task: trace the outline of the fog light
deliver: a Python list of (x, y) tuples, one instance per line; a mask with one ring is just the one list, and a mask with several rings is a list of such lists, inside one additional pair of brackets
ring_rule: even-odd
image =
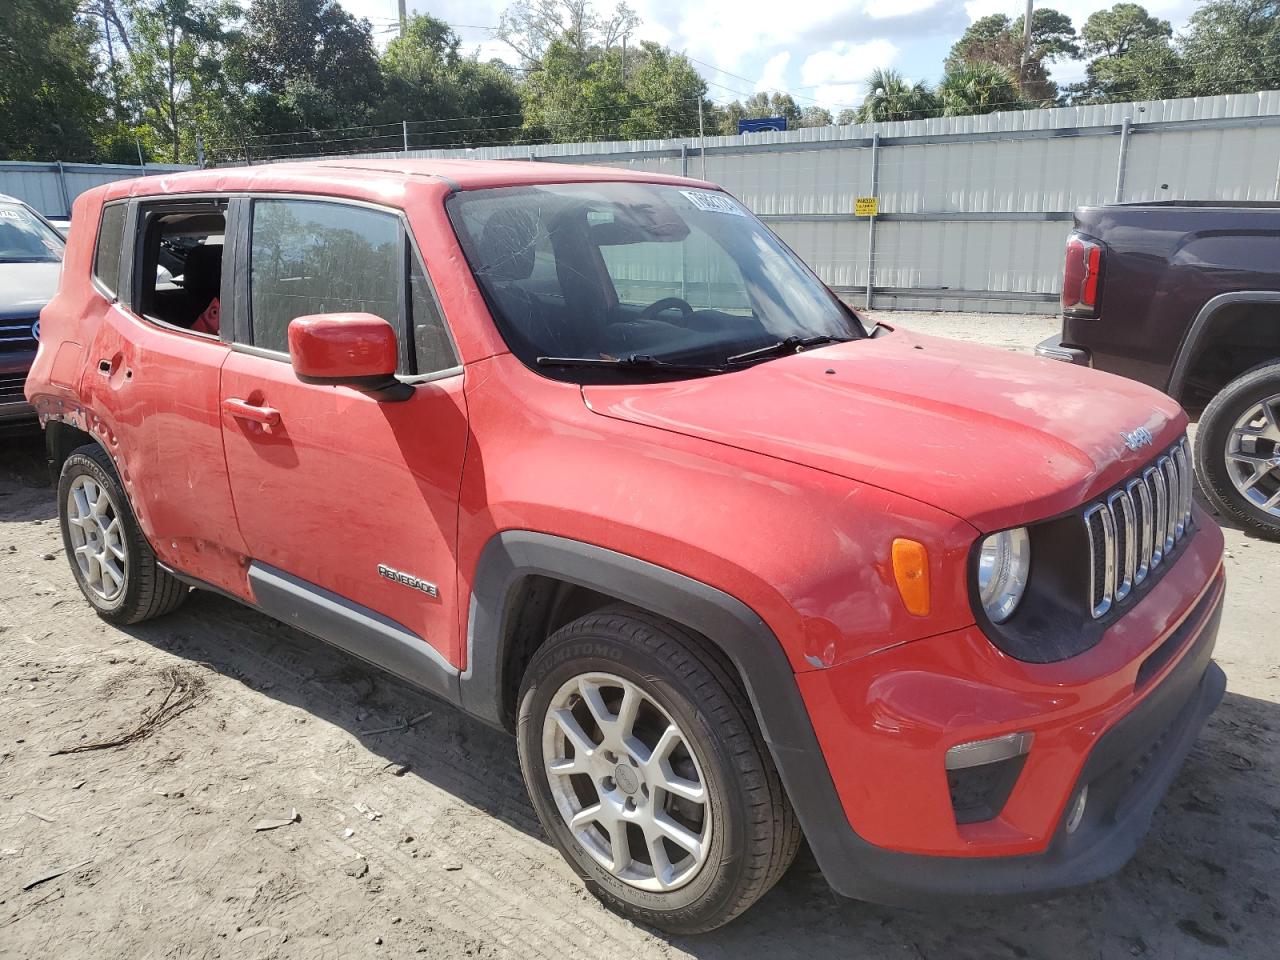
[(1088, 789), (1087, 785), (1082, 787), (1075, 797), (1067, 817), (1065, 828), (1068, 835), (1075, 832), (1082, 821), (1086, 806)]
[(1014, 758), (1027, 753), (1034, 735), (1028, 732), (1010, 734), (986, 740), (974, 741), (953, 746), (946, 752), (945, 765), (947, 770), (957, 770)]

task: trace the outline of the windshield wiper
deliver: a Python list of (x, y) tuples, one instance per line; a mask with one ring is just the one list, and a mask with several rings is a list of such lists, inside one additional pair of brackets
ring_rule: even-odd
[(540, 366), (610, 368), (674, 373), (713, 374), (726, 372), (726, 367), (722, 365), (678, 363), (661, 360), (649, 355), (631, 355), (626, 357), (618, 358), (555, 357), (541, 356), (536, 358), (536, 363)]
[(759, 359), (785, 356), (800, 352), (811, 347), (835, 343), (849, 342), (852, 338), (822, 335), (810, 337), (791, 336), (772, 344), (731, 356), (724, 361), (726, 365), (744, 363)]

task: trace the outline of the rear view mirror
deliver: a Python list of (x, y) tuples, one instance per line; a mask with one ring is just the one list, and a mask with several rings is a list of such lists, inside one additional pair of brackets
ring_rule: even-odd
[(400, 401), (409, 399), (414, 388), (395, 379), (398, 357), (398, 347), (394, 329), (386, 320), (368, 313), (331, 313), (299, 317), (291, 321), (288, 330), (288, 343), (292, 366), (299, 380), (309, 384), (353, 387), (382, 401)]

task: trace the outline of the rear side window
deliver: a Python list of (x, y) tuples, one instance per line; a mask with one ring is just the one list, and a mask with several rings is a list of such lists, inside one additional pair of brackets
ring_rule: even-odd
[(250, 302), (253, 345), (264, 349), (287, 352), (287, 330), (292, 319), (313, 314), (362, 311), (387, 319), (400, 333), (403, 262), (400, 219), (392, 214), (345, 204), (297, 200), (259, 200), (254, 203), (250, 260)]
[(94, 277), (114, 296), (117, 291), (121, 253), (123, 247), (126, 204), (116, 203), (103, 208), (97, 240), (94, 268)]

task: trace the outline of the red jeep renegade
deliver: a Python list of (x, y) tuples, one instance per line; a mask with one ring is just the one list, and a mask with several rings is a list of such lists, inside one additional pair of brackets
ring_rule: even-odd
[(546, 833), (598, 898), (630, 916), (673, 932), (705, 931), (729, 920), (770, 889), (805, 838), (838, 893), (889, 904), (1049, 892), (1111, 874), (1129, 859), (1226, 682), (1211, 658), (1224, 591), (1221, 531), (1194, 504), (1182, 409), (1156, 390), (1103, 373), (873, 325), (845, 307), (785, 245), (733, 198), (708, 183), (619, 170), (539, 163), (351, 160), (214, 170), (112, 183), (78, 198), (59, 292), (43, 313), (40, 349), (26, 388), (46, 430), (67, 554), (84, 596), (108, 622), (131, 624), (174, 610), (191, 587), (218, 591), (345, 649), (516, 735), (523, 774)]

